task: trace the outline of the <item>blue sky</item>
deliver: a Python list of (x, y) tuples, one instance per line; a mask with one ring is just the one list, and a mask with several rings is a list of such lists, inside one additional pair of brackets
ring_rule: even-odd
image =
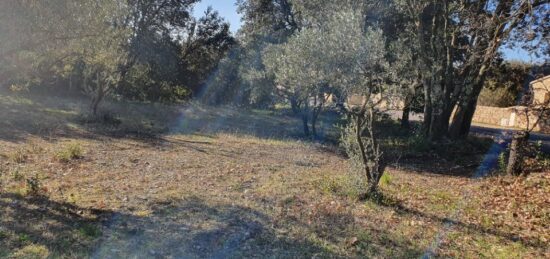
[(203, 0), (197, 4), (194, 9), (194, 16), (198, 17), (202, 16), (208, 7), (208, 6), (212, 6), (214, 10), (218, 11), (222, 17), (223, 17), (229, 22), (231, 26), (231, 32), (236, 33), (241, 26), (241, 16), (237, 13), (236, 0)]
[[(203, 15), (208, 6), (212, 6), (214, 10), (218, 11), (222, 17), (223, 17), (229, 22), (231, 26), (230, 28), (233, 33), (236, 33), (241, 26), (241, 16), (237, 13), (236, 0), (203, 0), (197, 4), (194, 9), (194, 14), (197, 18)], [(504, 55), (507, 60), (520, 60), (529, 62), (541, 60), (529, 56), (528, 53), (520, 49), (503, 49)]]

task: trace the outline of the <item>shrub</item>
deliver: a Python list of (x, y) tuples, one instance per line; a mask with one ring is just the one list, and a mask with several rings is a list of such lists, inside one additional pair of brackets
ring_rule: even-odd
[(385, 172), (382, 176), (380, 180), (380, 184), (386, 186), (391, 184), (392, 180), (392, 176), (387, 172)]
[(59, 161), (64, 162), (68, 162), (72, 160), (79, 159), (83, 158), (83, 151), (81, 145), (78, 143), (71, 143), (58, 152), (57, 151), (56, 157)]
[(9, 159), (15, 163), (20, 164), (21, 164), (26, 162), (28, 158), (28, 151), (26, 150), (27, 149), (22, 148), (18, 149), (9, 155)]
[(40, 191), (41, 183), (39, 178), (37, 177), (39, 176), (33, 176), (33, 177), (26, 179), (27, 190), (27, 194), (33, 195), (34, 196), (39, 195)]
[(498, 171), (501, 172), (501, 173), (506, 171), (507, 163), (507, 153), (508, 152), (504, 151), (500, 153), (498, 157)]
[(479, 105), (485, 106), (496, 107), (507, 107), (514, 106), (516, 103), (517, 93), (513, 89), (501, 87), (502, 88), (491, 89), (487, 88), (483, 88), (479, 96), (479, 100), (478, 101)]
[(80, 234), (86, 237), (92, 238), (96, 238), (100, 236), (101, 236), (101, 231), (97, 226), (90, 224), (85, 224), (79, 228), (79, 230)]
[(432, 145), (429, 140), (428, 140), (424, 137), (420, 135), (414, 135), (407, 140), (407, 144), (409, 148), (409, 151), (413, 153), (424, 153), (432, 150)]
[(357, 197), (361, 190), (357, 188), (360, 186), (355, 185), (353, 179), (348, 176), (350, 175), (344, 175), (340, 176), (324, 176), (320, 181), (318, 185), (323, 192), (329, 194), (334, 194), (340, 196)]

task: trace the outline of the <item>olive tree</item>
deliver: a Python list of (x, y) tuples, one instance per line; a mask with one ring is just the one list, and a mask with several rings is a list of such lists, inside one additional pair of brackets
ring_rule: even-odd
[(306, 100), (306, 104), (315, 104), (315, 97), (324, 98), (324, 94), (330, 92), (338, 92), (337, 97), (343, 102), (342, 109), (349, 121), (342, 133), (343, 144), (353, 163), (359, 166), (360, 177), (362, 186), (366, 188), (365, 195), (369, 196), (377, 192), (378, 183), (384, 172), (385, 166), (383, 155), (374, 128), (374, 124), (379, 118), (379, 112), (384, 102), (393, 88), (387, 82), (389, 71), (386, 59), (385, 40), (381, 30), (366, 26), (361, 6), (354, 8), (349, 7), (338, 11), (331, 9), (332, 13), (312, 27), (303, 29), (285, 44), (276, 46), (266, 52), (266, 67), (274, 73), (277, 81), (284, 85), (293, 86), (292, 90), (299, 93)]
[[(313, 134), (316, 137), (316, 120), (325, 102), (325, 96), (329, 74), (324, 73), (323, 67), (327, 63), (325, 55), (319, 47), (322, 43), (319, 37), (320, 33), (318, 29), (305, 29), (288, 40), (286, 44), (273, 45), (264, 52), (264, 62), (266, 67), (269, 72), (275, 75), (275, 80), (281, 90), (292, 93), (301, 105), (298, 109), (302, 117), (304, 132), (307, 135)], [(309, 124), (311, 120), (311, 133)]]
[(386, 164), (373, 124), (379, 119), (380, 112), (385, 108), (383, 104), (389, 102), (393, 93), (397, 88), (388, 83), (391, 75), (386, 58), (386, 41), (381, 30), (377, 28), (366, 27), (361, 11), (356, 9), (340, 12), (331, 17), (329, 25), (323, 35), (321, 49), (328, 61), (325, 66), (326, 72), (331, 75), (329, 83), (338, 89), (344, 102), (343, 109), (350, 121), (342, 133), (342, 142), (353, 163), (359, 166), (360, 179), (366, 180), (366, 198), (378, 193), (378, 184), (385, 170)]

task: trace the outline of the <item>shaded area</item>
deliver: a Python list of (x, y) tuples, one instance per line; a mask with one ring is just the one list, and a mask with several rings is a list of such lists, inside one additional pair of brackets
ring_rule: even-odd
[(24, 197), (9, 193), (0, 193), (0, 232), (0, 247), (7, 249), (0, 253), (0, 257), (8, 256), (10, 250), (15, 251), (29, 245), (41, 245), (47, 247), (51, 256), (61, 256), (76, 257), (85, 255), (92, 251), (92, 247), (95, 243), (96, 234), (99, 229), (101, 218), (110, 215), (109, 211), (81, 208), (71, 204), (53, 201), (45, 197)]
[[(92, 256), (93, 258), (118, 257), (145, 258), (155, 257), (198, 258), (255, 257), (262, 255), (268, 256), (275, 254), (282, 257), (322, 256), (331, 257), (338, 256), (316, 244), (310, 243), (305, 240), (293, 240), (292, 238), (276, 235), (270, 227), (269, 217), (252, 209), (239, 206), (226, 205), (210, 206), (197, 198), (192, 198), (179, 202), (166, 202), (155, 205), (153, 213), (149, 216), (139, 217), (127, 213), (102, 210), (80, 208), (72, 204), (55, 202), (44, 197), (26, 198), (11, 194), (0, 194), (0, 203), (2, 213), (0, 247), (14, 251), (29, 244), (42, 245), (48, 248), (51, 256), (72, 257)], [(5, 257), (10, 254), (0, 254)]]
[[(287, 215), (279, 221), (259, 211), (238, 205), (224, 204), (210, 204), (199, 198), (193, 197), (178, 201), (157, 202), (151, 205), (151, 214), (144, 216), (137, 216), (130, 213), (105, 210), (81, 208), (71, 204), (53, 201), (43, 197), (28, 198), (6, 193), (0, 196), (3, 218), (0, 227), (3, 234), (0, 240), (0, 245), (8, 250), (1, 256), (6, 256), (29, 244), (46, 246), (52, 257), (133, 258), (247, 258), (269, 257), (292, 258), (302, 257), (335, 258), (364, 255), (379, 255), (403, 257), (414, 257), (421, 254), (421, 249), (409, 238), (396, 236), (381, 228), (367, 228), (355, 223), (353, 215), (344, 213), (330, 213), (318, 215), (318, 220), (314, 223), (303, 221), (305, 218)], [(334, 251), (319, 240), (327, 240), (331, 243), (345, 245), (351, 254), (342, 254)], [(287, 231), (295, 228), (303, 228), (305, 232), (298, 236)], [(349, 233), (358, 233), (359, 240), (349, 244)], [(315, 235), (318, 239), (311, 240), (311, 235)]]
[(421, 125), (417, 123), (412, 123), (412, 129), (403, 129), (398, 122), (387, 120), (378, 124), (376, 129), (380, 138), (380, 143), (385, 151), (385, 157), (391, 167), (419, 173), (429, 173), (441, 175), (447, 175), (455, 177), (471, 177), (475, 174), (475, 170), (482, 162), (486, 154), (494, 144), (494, 140), (487, 137), (476, 137), (472, 136), (465, 140), (451, 141), (443, 141), (435, 143), (431, 142), (423, 137), (419, 132), (421, 129)]
[[(471, 129), (471, 133), (474, 135), (486, 136), (495, 137), (493, 138), (503, 137), (507, 143), (509, 143), (514, 132), (518, 130), (508, 129), (493, 128), (476, 125), (472, 125)], [(541, 141), (542, 146), (542, 151), (547, 154), (550, 154), (550, 135), (534, 132), (530, 132), (530, 141), (535, 142)]]
[(160, 257), (189, 258), (230, 258), (268, 256), (276, 255), (280, 257), (296, 257), (320, 255), (324, 257), (333, 257), (337, 255), (316, 244), (311, 243), (306, 240), (295, 240), (290, 237), (277, 235), (271, 227), (270, 218), (266, 215), (250, 208), (234, 205), (210, 205), (198, 198), (190, 198), (185, 200), (169, 202), (165, 204), (154, 206), (153, 213), (146, 217), (137, 217), (121, 214), (115, 214), (105, 226), (106, 231), (103, 239), (93, 254), (93, 258), (116, 257), (128, 257), (137, 258)]
[[(39, 137), (48, 140), (54, 140), (61, 137), (96, 139), (104, 137), (115, 138), (126, 138), (142, 141), (146, 143), (161, 140), (164, 135), (177, 134), (198, 134), (213, 135), (221, 133), (251, 135), (259, 138), (270, 139), (304, 139), (299, 119), (291, 115), (285, 110), (264, 111), (256, 110), (246, 110), (226, 106), (222, 107), (206, 107), (193, 103), (179, 106), (171, 105), (135, 103), (131, 102), (104, 102), (99, 118), (88, 118), (88, 112), (89, 99), (71, 99), (49, 96), (17, 95), (4, 92), (0, 92), (0, 124), (0, 139), (12, 142), (20, 142), (31, 136)], [(326, 116), (321, 116), (318, 127), (321, 140), (332, 140), (337, 138), (338, 134), (333, 126), (339, 116), (329, 112)]]

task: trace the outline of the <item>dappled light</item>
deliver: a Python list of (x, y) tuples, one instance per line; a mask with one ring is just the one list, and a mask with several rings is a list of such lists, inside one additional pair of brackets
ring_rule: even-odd
[(550, 47), (548, 17), (550, 2), (541, 0), (408, 1), (326, 0), (105, 0), (83, 1), (59, 0), (1, 0), (0, 5), (0, 217), (0, 258), (519, 258), (546, 258), (550, 256), (550, 134)]

